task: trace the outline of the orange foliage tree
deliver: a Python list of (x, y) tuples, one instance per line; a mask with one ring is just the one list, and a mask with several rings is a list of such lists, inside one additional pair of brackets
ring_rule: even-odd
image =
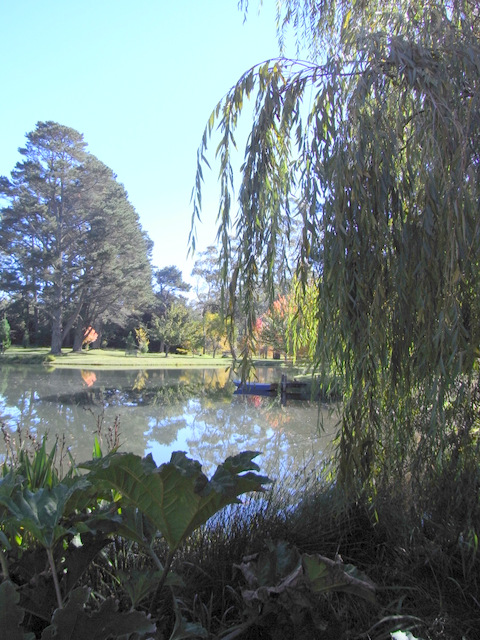
[(85, 331), (82, 343), (82, 346), (84, 346), (88, 349), (89, 345), (95, 342), (98, 338), (98, 334), (93, 327), (89, 326)]

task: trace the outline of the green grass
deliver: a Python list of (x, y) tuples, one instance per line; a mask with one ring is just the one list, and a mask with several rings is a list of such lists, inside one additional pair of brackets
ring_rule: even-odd
[[(93, 349), (76, 353), (69, 349), (64, 349), (61, 356), (56, 356), (54, 360), (46, 363), (50, 366), (59, 367), (95, 368), (100, 367), (120, 369), (125, 368), (143, 368), (210, 367), (221, 366), (225, 367), (231, 365), (231, 358), (214, 357), (206, 355), (182, 355), (170, 354), (166, 359), (165, 354), (153, 353), (141, 354), (130, 356), (125, 355), (125, 350), (117, 349)], [(50, 348), (33, 348), (11, 347), (4, 354), (0, 355), (0, 364), (42, 364), (50, 353)]]
[[(73, 352), (70, 348), (62, 350), (62, 355), (53, 357), (50, 361), (50, 347), (31, 347), (27, 348), (12, 346), (0, 355), (0, 364), (46, 364), (57, 368), (72, 367), (84, 368), (93, 367), (111, 367), (117, 369), (196, 367), (202, 368), (209, 367), (226, 367), (231, 365), (233, 360), (229, 357), (213, 357), (209, 355), (188, 355), (170, 354), (166, 358), (164, 353), (154, 353), (127, 355), (124, 349), (92, 349), (80, 352)], [(270, 359), (255, 360), (255, 366), (260, 367), (264, 366), (281, 368), (293, 366), (291, 360)]]

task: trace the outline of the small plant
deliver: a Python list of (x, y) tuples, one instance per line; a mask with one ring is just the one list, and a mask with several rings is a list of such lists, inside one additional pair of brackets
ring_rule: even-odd
[(28, 348), (30, 345), (30, 337), (29, 333), (28, 328), (25, 328), (23, 335), (22, 341), (22, 345), (24, 348)]
[(345, 565), (339, 556), (334, 560), (318, 554), (302, 554), (294, 547), (283, 541), (267, 542), (267, 548), (261, 552), (245, 558), (237, 567), (242, 573), (249, 587), (242, 590), (242, 596), (247, 608), (246, 621), (238, 626), (238, 632), (242, 632), (252, 626), (265, 628), (265, 637), (280, 639), (307, 637), (317, 637), (317, 634), (327, 630), (327, 624), (320, 614), (319, 597), (334, 592), (349, 593), (373, 603), (376, 601), (374, 584), (352, 565)]
[(135, 339), (132, 334), (132, 332), (129, 332), (126, 339), (125, 344), (125, 354), (127, 355), (132, 354), (136, 354), (137, 347), (136, 344)]
[(138, 345), (139, 351), (143, 354), (148, 353), (149, 347), (149, 339), (147, 331), (144, 327), (140, 326), (140, 327), (135, 329), (135, 333)]
[(2, 353), (11, 346), (11, 331), (9, 323), (5, 315), (0, 322), (0, 348)]

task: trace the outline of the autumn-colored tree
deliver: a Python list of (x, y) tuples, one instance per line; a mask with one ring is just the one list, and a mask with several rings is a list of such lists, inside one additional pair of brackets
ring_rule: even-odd
[(212, 353), (213, 357), (215, 357), (218, 350), (221, 349), (228, 349), (229, 348), (227, 336), (227, 331), (224, 319), (217, 313), (206, 311), (204, 314), (205, 340), (206, 346)]
[(300, 283), (294, 278), (292, 282), (292, 292), (278, 297), (269, 307), (267, 311), (256, 321), (255, 334), (259, 350), (265, 354), (265, 349), (271, 348), (274, 353), (290, 356), (295, 360), (298, 356), (313, 361), (316, 354), (316, 332), (317, 312), (316, 308), (317, 298), (316, 288), (313, 282), (305, 284)]
[(89, 326), (85, 331), (83, 340), (82, 344), (87, 350), (91, 344), (95, 342), (98, 338), (98, 334), (93, 327)]
[(258, 337), (260, 343), (267, 345), (273, 349), (274, 357), (281, 354), (287, 357), (289, 349), (289, 317), (291, 316), (289, 299), (285, 296), (279, 296), (273, 303), (267, 311), (260, 319), (260, 329)]

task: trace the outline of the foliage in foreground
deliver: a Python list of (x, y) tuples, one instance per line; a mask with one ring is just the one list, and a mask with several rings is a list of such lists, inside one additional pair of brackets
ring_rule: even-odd
[[(1, 595), (5, 619), (4, 629), (20, 638), (24, 637), (24, 631), (43, 622), (42, 639), (58, 637), (81, 638), (87, 637), (104, 638), (155, 632), (156, 624), (142, 612), (118, 612), (116, 602), (106, 599), (98, 609), (87, 604), (89, 593), (85, 587), (77, 587), (78, 580), (99, 552), (109, 543), (111, 534), (115, 534), (137, 544), (143, 553), (151, 557), (156, 569), (155, 582), (157, 591), (176, 580), (170, 569), (176, 550), (189, 535), (225, 505), (237, 502), (240, 494), (250, 491), (260, 491), (268, 479), (255, 473), (258, 468), (252, 461), (256, 454), (248, 452), (229, 458), (219, 466), (210, 481), (202, 472), (200, 464), (189, 459), (181, 452), (174, 453), (170, 462), (157, 468), (151, 457), (143, 459), (135, 455), (112, 452), (103, 457), (97, 443), (92, 461), (83, 465), (89, 472), (83, 476), (73, 471), (61, 480), (52, 469), (53, 452), (47, 455), (44, 443), (31, 460), (25, 455), (16, 469), (5, 467), (0, 484), (2, 563), (3, 580)], [(166, 561), (163, 565), (154, 549), (156, 538), (161, 535), (168, 548)], [(29, 621), (20, 626), (27, 613)]]
[[(157, 467), (152, 458), (113, 451), (103, 457), (97, 440), (91, 461), (73, 467), (62, 479), (55, 469), (55, 446), (49, 454), (44, 441), (33, 456), (19, 454), (14, 464), (4, 464), (0, 487), (0, 559), (3, 577), (0, 587), (0, 639), (93, 639), (154, 637), (175, 639), (208, 637), (229, 638), (246, 637), (251, 628), (269, 627), (271, 615), (287, 616), (295, 627), (321, 629), (324, 622), (315, 617), (315, 600), (320, 594), (341, 591), (375, 602), (375, 586), (352, 567), (317, 554), (302, 554), (285, 543), (271, 544), (267, 550), (245, 559), (239, 566), (249, 588), (242, 591), (246, 619), (226, 624), (215, 637), (199, 621), (185, 618), (176, 590), (185, 585), (179, 571), (172, 568), (179, 551), (205, 523), (227, 505), (240, 505), (239, 496), (248, 492), (262, 492), (268, 478), (257, 474), (258, 468), (252, 459), (258, 454), (245, 452), (229, 458), (218, 468), (210, 480), (202, 473), (200, 464), (180, 452), (173, 453), (170, 462)], [(113, 553), (109, 566), (104, 563), (113, 544), (128, 549), (127, 556), (137, 567), (120, 567), (120, 553)], [(101, 566), (108, 566), (108, 577), (104, 575), (97, 586), (91, 576), (102, 572)], [(108, 594), (107, 582), (113, 583), (116, 587)]]

